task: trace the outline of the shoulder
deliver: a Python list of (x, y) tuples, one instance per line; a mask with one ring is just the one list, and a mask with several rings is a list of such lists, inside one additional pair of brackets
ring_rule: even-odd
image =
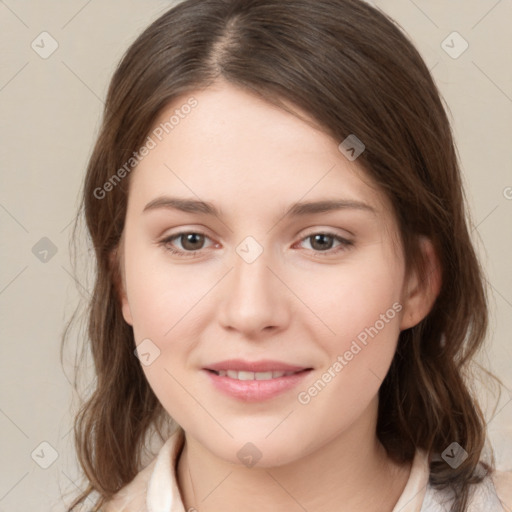
[(508, 471), (494, 471), (479, 484), (475, 484), (473, 494), (472, 494), (468, 510), (471, 512), (477, 512), (484, 510), (491, 512), (501, 512), (511, 510), (512, 504), (512, 472)]
[(146, 512), (146, 496), (148, 483), (156, 463), (156, 457), (151, 463), (138, 473), (134, 479), (115, 494), (113, 498), (102, 507), (101, 512)]
[[(494, 471), (480, 482), (472, 485), (470, 493), (467, 512), (480, 512), (485, 510), (487, 512), (507, 512), (512, 509), (512, 472), (508, 471)], [(420, 512), (449, 512), (454, 498), (453, 490), (448, 488), (442, 489), (434, 489), (428, 484), (427, 492)]]

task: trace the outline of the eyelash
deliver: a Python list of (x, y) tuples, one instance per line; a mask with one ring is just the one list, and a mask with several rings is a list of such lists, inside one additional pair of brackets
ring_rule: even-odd
[[(341, 243), (340, 247), (333, 249), (329, 249), (325, 251), (318, 251), (312, 250), (315, 254), (321, 257), (333, 255), (345, 250), (354, 244), (354, 243), (334, 233), (325, 231), (312, 233), (301, 239), (300, 242), (304, 241), (317, 235), (321, 235), (330, 237)], [(207, 235), (199, 231), (185, 231), (175, 234), (162, 240), (159, 245), (164, 246), (166, 250), (175, 255), (185, 258), (193, 257), (203, 249), (193, 251), (188, 251), (176, 250), (169, 245), (173, 240), (178, 239), (183, 235), (192, 234), (200, 235), (209, 238)]]

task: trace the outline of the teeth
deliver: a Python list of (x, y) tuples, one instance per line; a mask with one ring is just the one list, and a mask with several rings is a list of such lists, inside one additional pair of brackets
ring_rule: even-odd
[(252, 380), (268, 380), (285, 376), (292, 375), (297, 372), (290, 371), (290, 372), (275, 371), (271, 372), (250, 372), (246, 371), (224, 370), (216, 372), (219, 376), (226, 376), (234, 379), (243, 381)]

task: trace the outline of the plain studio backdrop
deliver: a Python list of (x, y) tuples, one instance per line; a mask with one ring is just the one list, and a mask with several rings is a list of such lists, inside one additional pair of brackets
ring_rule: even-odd
[[(79, 482), (71, 429), (72, 414), (71, 355), (67, 353), (64, 372), (59, 361), (61, 334), (82, 293), (86, 294), (91, 283), (86, 279), (75, 282), (68, 244), (85, 169), (99, 126), (106, 90), (115, 66), (131, 42), (151, 22), (176, 3), (162, 0), (107, 0), (40, 1), (0, 0), (0, 125), (1, 157), (0, 219), (2, 246), (0, 272), (1, 354), (0, 419), (1, 445), (0, 512), (63, 511), (60, 492), (76, 492)], [(512, 349), (510, 334), (512, 330), (512, 124), (512, 2), (503, 0), (377, 0), (371, 3), (390, 15), (402, 26), (423, 56), (449, 108), (472, 217), (472, 233), (489, 281), (491, 320), (487, 357), (482, 360), (506, 385), (494, 413), (489, 407), (488, 426), (499, 469), (512, 469)], [(84, 249), (79, 255), (83, 263), (92, 256)], [(76, 346), (76, 333), (70, 347)]]

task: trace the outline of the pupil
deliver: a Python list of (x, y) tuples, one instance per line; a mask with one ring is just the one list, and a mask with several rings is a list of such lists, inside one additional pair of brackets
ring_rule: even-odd
[[(198, 249), (198, 247), (194, 247), (194, 243), (201, 242), (202, 240), (202, 235), (200, 235), (196, 233), (192, 233), (185, 236), (185, 243), (182, 245), (186, 248), (191, 249), (189, 250), (194, 250)], [(188, 244), (191, 243), (193, 247), (187, 247), (187, 243)]]
[[(329, 239), (332, 238), (328, 235), (320, 234), (313, 236), (314, 241), (313, 246), (314, 248), (314, 244), (319, 240), (321, 241), (322, 240), (325, 242), (326, 237), (327, 238)], [(331, 239), (331, 243), (324, 244), (320, 243), (320, 247), (318, 247), (322, 250), (329, 249), (332, 244), (332, 240)]]

